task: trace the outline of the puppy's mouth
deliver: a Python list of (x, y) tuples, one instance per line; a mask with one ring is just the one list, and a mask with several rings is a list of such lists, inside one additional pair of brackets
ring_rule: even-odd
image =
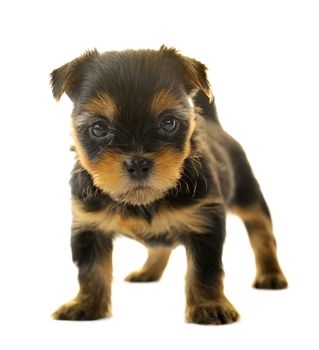
[(143, 205), (147, 205), (163, 197), (165, 190), (157, 189), (149, 185), (145, 184), (137, 184), (132, 186), (126, 191), (119, 193), (112, 193), (111, 195), (113, 199), (119, 202), (136, 206)]
[(89, 172), (92, 174), (94, 185), (99, 188), (111, 197), (115, 201), (119, 203), (137, 206), (148, 205), (163, 198), (168, 191), (176, 187), (181, 176), (185, 154), (176, 151), (162, 150), (148, 158), (139, 156), (122, 158), (124, 157), (115, 153), (106, 153), (104, 157), (99, 162), (93, 163), (89, 162), (85, 163)]

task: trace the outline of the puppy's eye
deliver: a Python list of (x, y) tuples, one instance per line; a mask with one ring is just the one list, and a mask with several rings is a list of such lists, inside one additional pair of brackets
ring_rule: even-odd
[(166, 116), (161, 122), (160, 127), (161, 131), (163, 131), (166, 133), (171, 133), (176, 130), (178, 123), (178, 122), (174, 117), (170, 116)]
[(107, 126), (108, 125), (106, 125), (102, 123), (96, 123), (91, 126), (90, 125), (89, 131), (92, 137), (100, 139), (105, 138), (110, 135), (110, 132)]

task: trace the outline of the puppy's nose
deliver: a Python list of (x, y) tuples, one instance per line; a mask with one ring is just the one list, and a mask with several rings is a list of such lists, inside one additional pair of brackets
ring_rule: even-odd
[(131, 179), (138, 180), (142, 180), (146, 178), (148, 176), (153, 165), (153, 161), (150, 159), (142, 157), (131, 157), (124, 161), (124, 166)]

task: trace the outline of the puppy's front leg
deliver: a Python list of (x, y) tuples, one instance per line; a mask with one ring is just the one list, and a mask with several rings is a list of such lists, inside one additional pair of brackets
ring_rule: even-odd
[(71, 240), (73, 260), (77, 265), (79, 269), (78, 277), (80, 288), (78, 295), (72, 301), (61, 306), (51, 317), (61, 320), (92, 320), (102, 318), (111, 315), (111, 293), (112, 271), (112, 237), (98, 231), (92, 230), (78, 230), (72, 236), (72, 242)]
[(186, 278), (186, 321), (191, 323), (204, 324), (226, 324), (234, 322), (239, 318), (239, 314), (233, 306), (224, 295), (223, 284), (222, 251), (225, 234), (225, 211), (222, 205), (215, 205), (217, 206), (206, 207), (202, 215), (209, 217), (209, 221), (204, 227), (203, 232), (197, 233), (187, 233), (184, 243), (186, 248), (188, 266)]

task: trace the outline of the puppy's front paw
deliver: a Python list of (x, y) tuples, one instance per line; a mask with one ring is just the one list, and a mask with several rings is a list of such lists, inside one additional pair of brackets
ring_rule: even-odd
[(63, 305), (52, 314), (52, 318), (56, 320), (76, 320), (80, 321), (89, 320), (95, 320), (106, 317), (111, 315), (105, 309), (105, 307), (102, 307), (89, 301), (82, 301), (75, 299), (70, 302)]
[(206, 304), (202, 304), (190, 306), (187, 307), (186, 312), (186, 321), (190, 323), (202, 324), (206, 325), (211, 324), (217, 325), (233, 323), (239, 319), (239, 315), (235, 308), (231, 304), (228, 300), (220, 302), (210, 302)]
[(259, 276), (257, 276), (254, 282), (253, 287), (259, 289), (274, 289), (272, 290), (284, 289), (288, 287), (288, 283), (286, 279), (282, 273), (271, 273), (267, 274), (263, 274)]

